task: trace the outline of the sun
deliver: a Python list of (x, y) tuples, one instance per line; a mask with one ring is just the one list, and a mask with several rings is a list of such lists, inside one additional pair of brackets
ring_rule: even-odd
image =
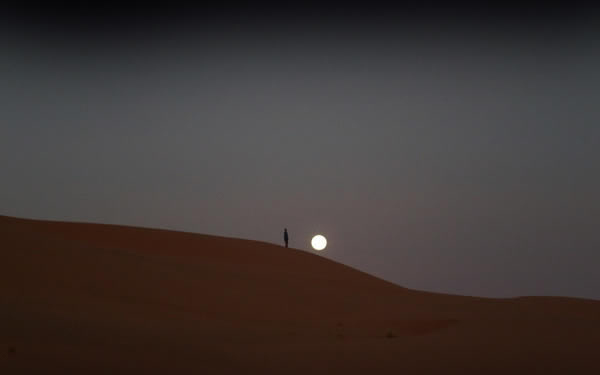
[(327, 246), (327, 242), (326, 238), (322, 235), (316, 235), (312, 238), (311, 243), (312, 247), (316, 250), (319, 251), (323, 250)]

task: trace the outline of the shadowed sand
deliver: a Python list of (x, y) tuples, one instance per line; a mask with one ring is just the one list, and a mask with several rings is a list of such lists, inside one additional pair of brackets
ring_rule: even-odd
[(313, 254), (261, 242), (169, 231), (105, 225), (34, 221), (0, 216), (0, 374), (58, 373), (149, 374), (219, 374), (223, 373), (322, 374), (448, 374), (542, 373), (547, 374), (600, 374), (600, 301), (552, 297), (530, 297), (510, 299), (488, 299), (429, 293), (405, 289)]

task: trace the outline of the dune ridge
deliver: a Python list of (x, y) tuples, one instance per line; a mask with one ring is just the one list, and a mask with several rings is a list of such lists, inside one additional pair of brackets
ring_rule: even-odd
[(95, 224), (41, 221), (0, 216), (0, 374), (59, 373), (225, 374), (230, 373), (328, 373), (361, 374), (367, 371), (381, 373), (576, 373), (587, 374), (600, 373), (600, 362), (596, 354), (600, 343), (600, 301), (560, 297), (481, 298), (423, 292), (404, 288), (308, 252), (256, 241), (154, 229)]

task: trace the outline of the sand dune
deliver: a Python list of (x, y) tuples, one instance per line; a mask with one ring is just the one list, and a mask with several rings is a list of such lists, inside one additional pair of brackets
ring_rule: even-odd
[(553, 297), (529, 297), (510, 299), (489, 299), (429, 293), (405, 289), (314, 254), (261, 242), (169, 231), (105, 225), (38, 221), (0, 217), (0, 374), (58, 373), (147, 374), (222, 374), (226, 373), (291, 374), (362, 374), (366, 373), (463, 374), (529, 373), (552, 374), (600, 374), (600, 301)]

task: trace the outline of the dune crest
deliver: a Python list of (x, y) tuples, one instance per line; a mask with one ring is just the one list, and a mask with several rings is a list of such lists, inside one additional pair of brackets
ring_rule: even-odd
[(520, 373), (600, 373), (600, 363), (596, 358), (600, 336), (600, 302), (573, 298), (541, 297), (494, 299), (446, 295), (409, 290), (316, 255), (261, 242), (163, 230), (107, 225), (40, 221), (0, 217), (0, 373), (12, 374), (47, 373), (213, 373), (330, 373), (361, 374), (371, 370), (380, 373)]

